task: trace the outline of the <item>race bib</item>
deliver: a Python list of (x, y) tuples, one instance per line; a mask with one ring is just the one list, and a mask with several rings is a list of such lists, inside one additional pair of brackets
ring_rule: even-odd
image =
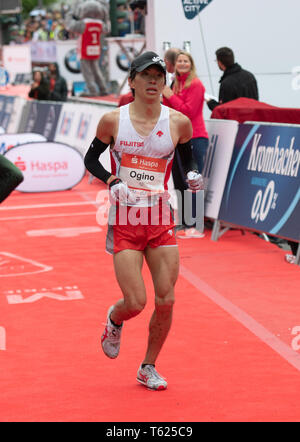
[(86, 51), (87, 55), (91, 56), (95, 56), (100, 55), (100, 47), (96, 45), (89, 45), (86, 47)]
[(155, 193), (160, 193), (164, 192), (164, 183), (167, 160), (159, 158), (154, 158), (131, 154), (123, 153), (120, 168), (119, 175), (122, 180), (126, 182), (129, 188), (146, 192), (150, 194)]

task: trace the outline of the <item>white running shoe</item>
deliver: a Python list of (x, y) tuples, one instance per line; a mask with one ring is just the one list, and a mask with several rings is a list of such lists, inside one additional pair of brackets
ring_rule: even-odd
[(167, 383), (165, 379), (160, 375), (159, 375), (154, 366), (150, 365), (146, 365), (143, 369), (141, 365), (140, 367), (137, 374), (137, 381), (144, 385), (150, 389), (157, 390), (165, 390), (167, 387)]
[(117, 357), (119, 353), (120, 347), (121, 334), (123, 325), (119, 327), (114, 326), (110, 320), (110, 316), (115, 306), (111, 306), (108, 311), (107, 317), (107, 321), (106, 326), (101, 338), (101, 342), (102, 348), (104, 352), (108, 357), (113, 359)]

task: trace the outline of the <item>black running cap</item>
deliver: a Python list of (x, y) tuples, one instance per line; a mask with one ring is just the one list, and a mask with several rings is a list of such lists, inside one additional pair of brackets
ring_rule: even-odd
[(149, 51), (140, 55), (133, 60), (131, 64), (130, 71), (133, 72), (131, 71), (141, 72), (147, 68), (152, 65), (155, 65), (161, 68), (161, 69), (166, 75), (166, 65), (162, 58), (154, 52)]

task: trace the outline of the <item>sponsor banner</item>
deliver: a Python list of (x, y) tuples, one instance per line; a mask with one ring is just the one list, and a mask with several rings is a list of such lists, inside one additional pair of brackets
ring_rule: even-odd
[(111, 37), (105, 38), (108, 44), (109, 64), (109, 75), (110, 81), (117, 81), (121, 85), (124, 81), (128, 72), (130, 65), (131, 60), (140, 54), (145, 46), (145, 38), (136, 36), (132, 38), (127, 36), (125, 37)]
[(32, 142), (47, 141), (47, 139), (42, 135), (34, 133), (25, 133), (11, 134), (5, 133), (7, 134), (1, 134), (0, 137), (0, 154), (3, 154), (2, 155), (11, 148), (20, 144), (26, 144), (24, 143)]
[(8, 131), (8, 127), (13, 111), (13, 107), (15, 99), (15, 97), (11, 96), (0, 95), (0, 123), (1, 127), (3, 127), (6, 132)]
[(200, 13), (212, 0), (182, 0), (182, 3), (185, 16), (188, 20), (192, 19)]
[(54, 41), (31, 41), (30, 44), (31, 58), (32, 62), (40, 62), (47, 63), (56, 62), (56, 42)]
[(3, 128), (5, 133), (13, 133), (17, 132), (22, 113), (27, 100), (21, 97), (10, 96), (6, 95), (0, 95), (0, 126)]
[(85, 173), (85, 169), (82, 156), (77, 150), (70, 146), (65, 144), (52, 142), (37, 142), (19, 145), (8, 150), (4, 155), (21, 170), (24, 176), (24, 181), (18, 186), (17, 190), (24, 192), (37, 192), (58, 191), (70, 189), (81, 181)]
[(78, 150), (84, 155), (88, 148), (96, 133), (97, 126), (102, 115), (112, 109), (106, 106), (86, 105), (74, 106), (74, 104), (64, 102), (57, 125), (54, 141), (70, 144)]
[(19, 97), (12, 97), (14, 98), (12, 106), (12, 110), (10, 116), (6, 131), (8, 133), (14, 134), (18, 132), (18, 127), (19, 129), (20, 124), (27, 101), (25, 98)]
[(32, 132), (42, 134), (46, 139), (50, 141), (54, 140), (56, 130), (62, 106), (62, 103), (49, 103), (43, 102), (33, 101), (29, 103), (29, 109), (27, 113), (27, 119), (23, 131), (26, 132)]
[(299, 241), (300, 235), (300, 126), (272, 125), (260, 124), (240, 124), (235, 144), (222, 201), (219, 217), (220, 220), (272, 235)]
[(70, 83), (75, 82), (80, 82), (84, 81), (80, 66), (80, 59), (78, 56), (77, 44), (77, 40), (68, 40), (64, 41), (56, 41), (56, 60), (59, 66), (61, 75)]
[(202, 172), (205, 182), (205, 216), (215, 219), (218, 219), (219, 211), (221, 204), (224, 189), (228, 172), (238, 127), (238, 123), (236, 121), (224, 120), (207, 120), (205, 123), (209, 136), (209, 144), (206, 156), (203, 172)]
[(32, 66), (31, 65), (31, 54), (30, 45), (25, 44), (23, 45), (15, 45), (3, 46), (3, 63), (4, 67), (9, 74), (12, 79), (17, 73), (31, 73)]

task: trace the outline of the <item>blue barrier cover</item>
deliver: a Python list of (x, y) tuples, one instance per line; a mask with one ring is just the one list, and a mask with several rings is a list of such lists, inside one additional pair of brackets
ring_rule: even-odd
[(12, 114), (13, 104), (14, 106), (15, 97), (11, 96), (0, 95), (0, 126), (4, 129), (6, 130), (8, 126)]
[(229, 223), (281, 237), (298, 241), (300, 240), (300, 126), (261, 125), (257, 124), (244, 124), (240, 125), (236, 139), (219, 214), (219, 219)]
[(62, 107), (62, 103), (55, 103), (43, 102), (32, 101), (30, 104), (30, 108), (28, 114), (27, 120), (25, 125), (24, 132), (32, 132), (40, 134), (46, 137), (50, 141), (54, 140), (58, 121)]

